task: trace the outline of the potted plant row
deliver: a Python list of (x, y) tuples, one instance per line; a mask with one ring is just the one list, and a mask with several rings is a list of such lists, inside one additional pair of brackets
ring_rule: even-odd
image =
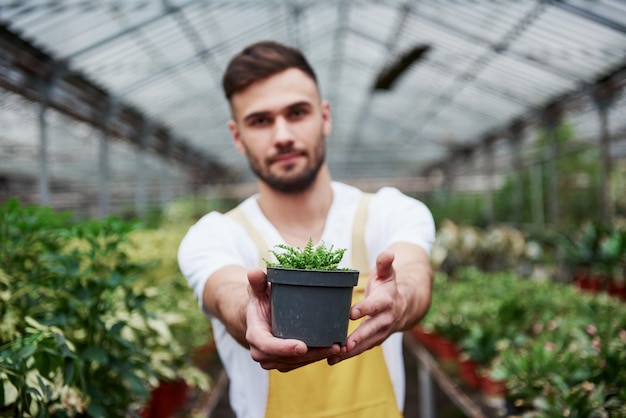
[[(456, 373), (470, 389), (481, 390), (486, 400), (493, 401), (499, 398), (523, 416), (626, 416), (626, 376), (623, 372), (626, 361), (626, 308), (623, 303), (607, 295), (591, 295), (579, 292), (572, 287), (552, 282), (523, 279), (512, 273), (486, 273), (472, 268), (459, 270), (454, 278), (438, 274), (434, 283), (432, 307), (420, 326), (457, 344), (458, 350)], [(471, 361), (479, 366), (474, 376), (466, 377), (462, 374), (466, 361)], [(501, 383), (491, 392), (494, 383)]]
[(615, 226), (609, 226), (594, 222), (586, 222), (578, 229), (565, 232), (556, 232), (552, 234), (548, 241), (562, 252), (566, 266), (570, 270), (574, 285), (584, 291), (595, 293), (604, 291), (622, 300), (626, 300), (626, 230)]

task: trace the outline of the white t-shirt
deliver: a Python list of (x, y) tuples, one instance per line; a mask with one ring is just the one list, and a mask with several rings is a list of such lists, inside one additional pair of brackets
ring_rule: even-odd
[[(229, 217), (217, 212), (210, 212), (191, 227), (181, 243), (178, 254), (180, 268), (199, 301), (203, 310), (211, 319), (215, 341), (221, 359), (230, 380), (230, 404), (238, 417), (253, 418), (264, 416), (268, 391), (268, 372), (252, 359), (248, 350), (240, 345), (229, 335), (221, 322), (210, 315), (202, 303), (205, 283), (214, 272), (228, 265), (242, 265), (247, 268), (257, 267), (260, 259), (257, 248), (241, 225)], [(428, 254), (435, 237), (435, 228), (431, 213), (424, 204), (403, 194), (396, 189), (387, 187), (378, 191), (371, 200), (365, 234), (366, 245), (371, 271), (375, 271), (376, 256), (392, 243), (402, 241), (420, 245)], [(352, 257), (351, 247), (353, 219), (362, 191), (342, 183), (332, 182), (333, 198), (321, 240), (328, 245), (347, 249), (340, 266), (347, 267)], [(387, 339), (383, 344), (383, 351), (393, 384), (399, 409), (403, 409), (405, 388), (402, 349), (402, 335), (398, 333)], [(269, 248), (285, 242), (259, 208), (256, 195), (245, 200), (241, 205), (246, 216), (266, 240)]]

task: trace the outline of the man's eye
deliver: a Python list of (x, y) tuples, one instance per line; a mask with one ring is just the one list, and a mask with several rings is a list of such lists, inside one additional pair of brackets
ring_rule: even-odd
[(299, 118), (306, 115), (307, 113), (305, 109), (293, 109), (289, 114), (290, 117), (293, 118)]
[(249, 122), (251, 126), (260, 126), (265, 125), (269, 123), (270, 119), (266, 117), (257, 117), (255, 118), (254, 118)]

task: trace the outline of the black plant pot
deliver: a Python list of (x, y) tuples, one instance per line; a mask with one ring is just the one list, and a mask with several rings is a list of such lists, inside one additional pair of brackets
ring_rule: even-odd
[(267, 268), (267, 279), (271, 284), (271, 310), (272, 332), (274, 336), (282, 338), (292, 338), (301, 340), (311, 347), (327, 347), (335, 343), (345, 345), (347, 334), (353, 287), (357, 285), (359, 272), (354, 270), (325, 271), (319, 270), (302, 270), (279, 268)]

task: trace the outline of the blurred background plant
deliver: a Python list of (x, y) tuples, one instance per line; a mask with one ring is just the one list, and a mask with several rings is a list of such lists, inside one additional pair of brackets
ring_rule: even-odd
[(446, 218), (438, 226), (436, 238), (431, 253), (431, 261), (436, 270), (452, 275), (457, 269), (467, 267), (474, 267), (482, 271), (498, 272), (503, 271), (517, 271), (524, 276), (544, 276), (549, 273), (543, 272), (553, 263), (551, 254), (541, 240), (517, 228), (507, 225), (494, 225), (484, 228), (468, 225), (458, 224)]
[[(208, 376), (191, 363), (188, 351), (174, 336), (176, 327), (185, 323), (177, 306), (141, 281), (148, 279), (158, 264), (147, 259), (137, 260), (130, 256), (132, 245), (128, 237), (139, 225), (112, 217), (97, 221), (76, 222), (69, 213), (56, 213), (45, 207), (21, 206), (17, 200), (9, 200), (0, 210), (0, 300), (0, 415), (50, 417), (82, 416), (121, 417), (131, 416), (148, 400), (151, 390), (163, 380), (184, 379), (191, 385), (206, 390), (209, 383)], [(162, 286), (169, 277), (162, 275)]]
[(479, 364), (476, 373), (504, 381), (507, 389), (507, 399), (525, 416), (590, 416), (622, 417), (626, 408), (626, 376), (623, 372), (626, 361), (626, 305), (617, 298), (608, 295), (583, 293), (573, 286), (542, 279), (523, 278), (512, 272), (484, 272), (472, 266), (456, 269), (455, 275), (436, 274), (433, 290), (433, 304), (419, 327), (454, 342), (458, 348), (458, 361), (471, 360)]

